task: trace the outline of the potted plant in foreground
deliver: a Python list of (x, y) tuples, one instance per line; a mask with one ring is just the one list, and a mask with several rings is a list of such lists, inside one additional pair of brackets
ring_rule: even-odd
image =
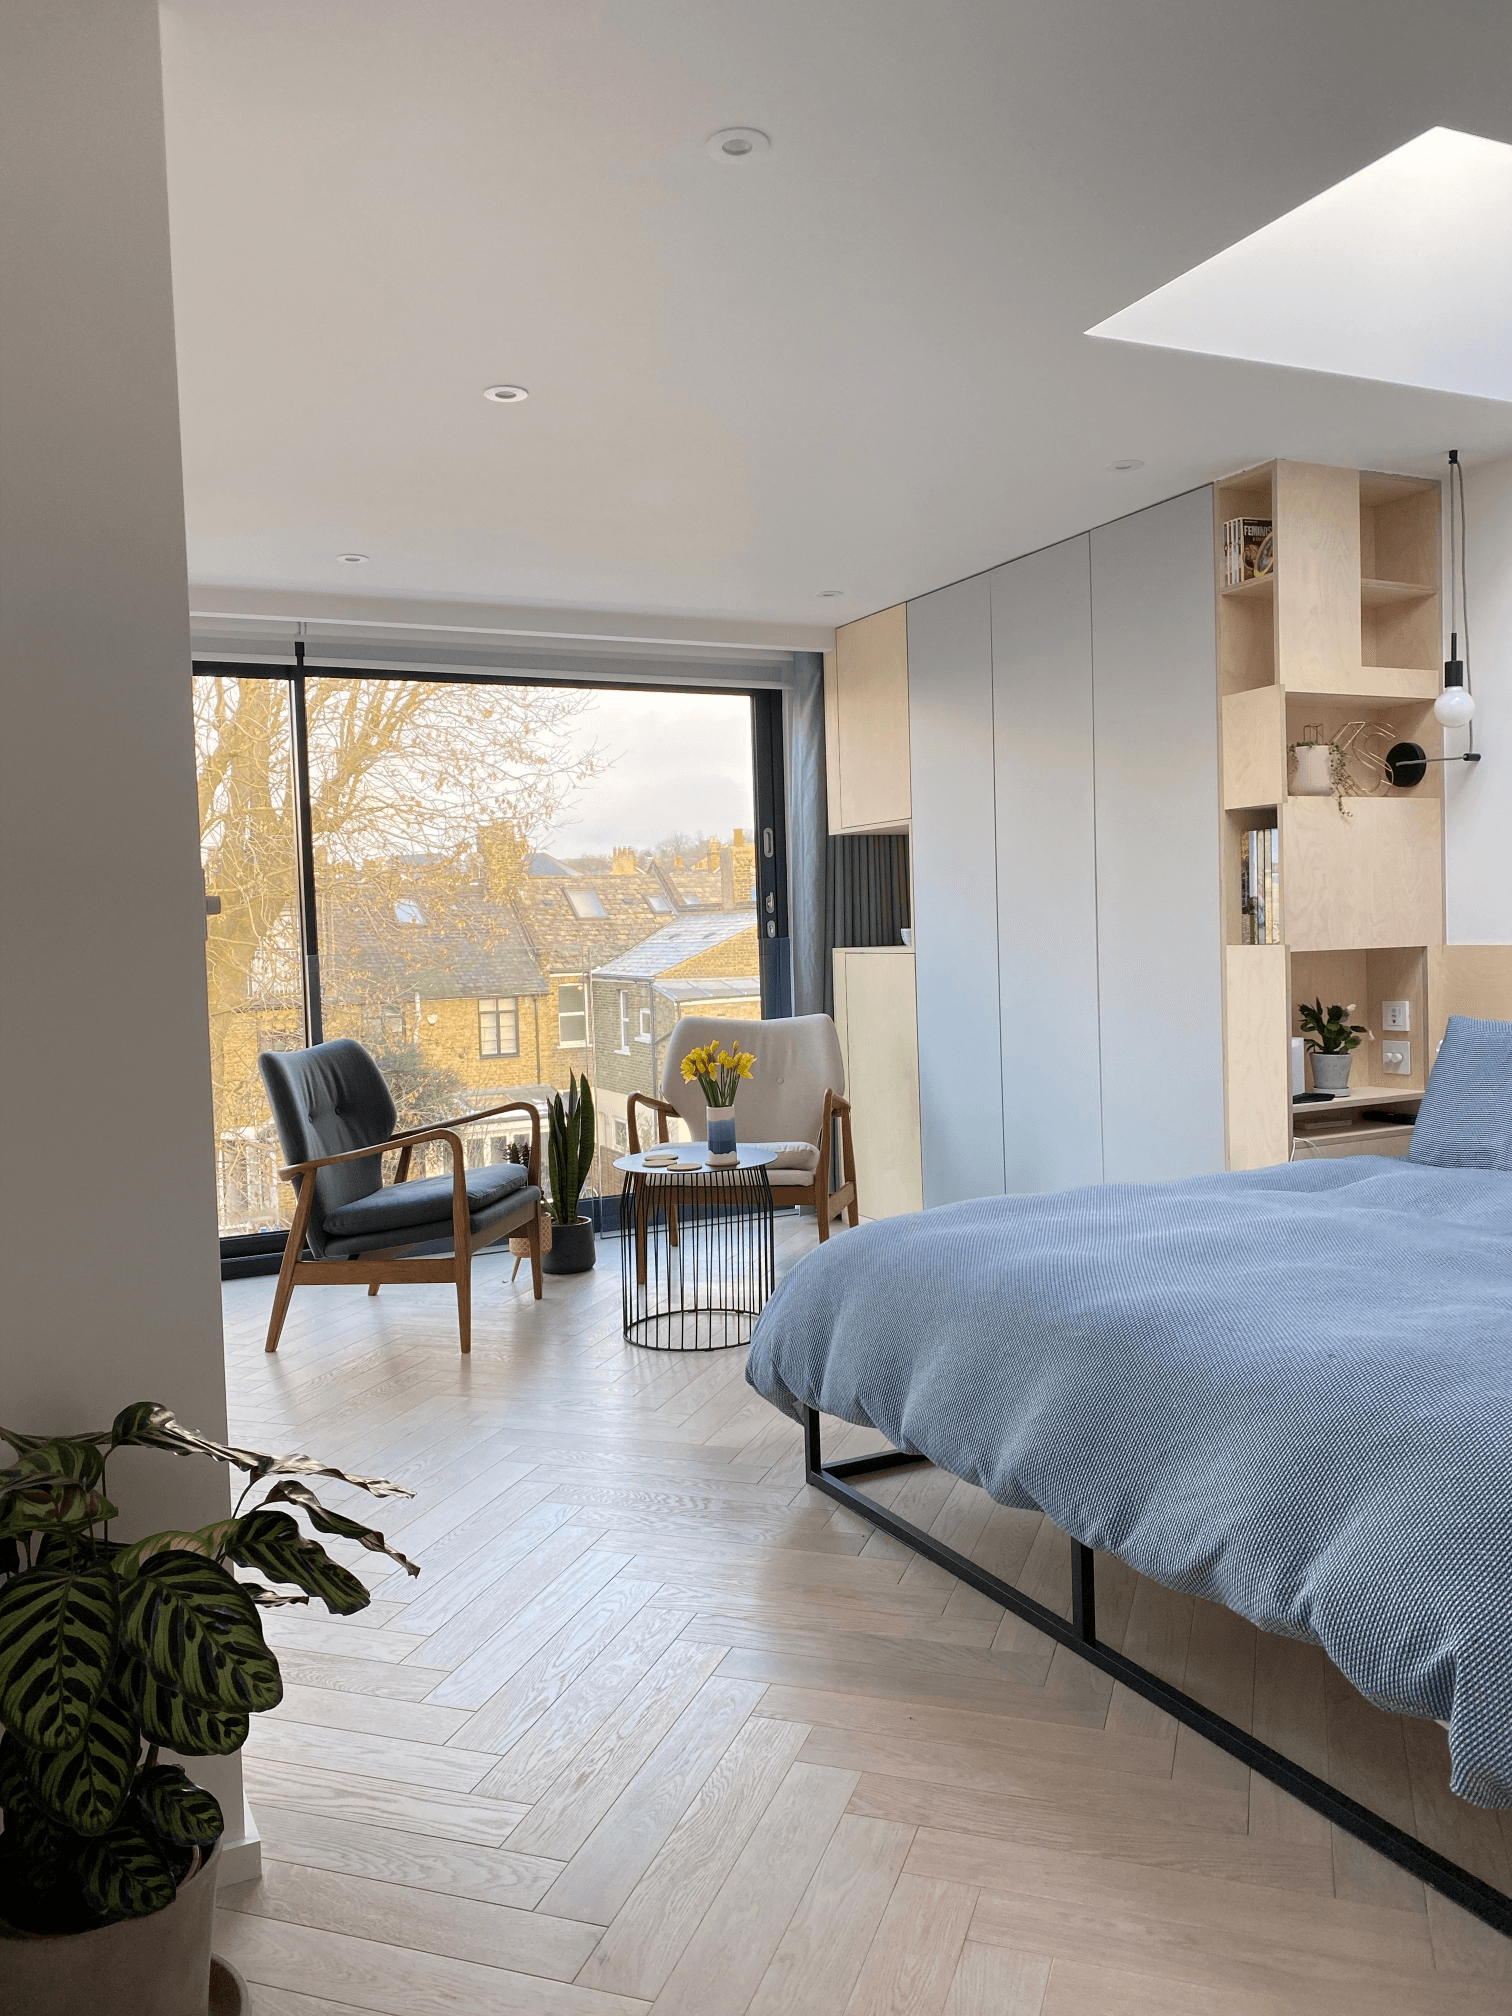
[[(378, 1532), (323, 1506), (301, 1476), (330, 1476), (378, 1495), (414, 1495), (387, 1480), (352, 1475), (303, 1455), (274, 1457), (220, 1444), (181, 1426), (164, 1406), (139, 1401), (102, 1431), (48, 1438), (0, 1428), (17, 1460), (0, 1474), (0, 1840), (0, 2007), (10, 2016), (206, 2016), (215, 1879), (212, 1860), (224, 1826), (219, 1803), (164, 1756), (229, 1755), (246, 1740), (250, 1715), (276, 1706), (283, 1692), (277, 1660), (263, 1638), (258, 1608), (320, 1599), (339, 1616), (367, 1606), (369, 1590), (278, 1506), (298, 1507), (317, 1531), (349, 1537), (417, 1572)], [(208, 1456), (249, 1473), (235, 1512), (196, 1531), (163, 1531), (126, 1546), (108, 1538), (117, 1510), (105, 1494), (105, 1463), (122, 1446)], [(236, 1566), (293, 1587), (282, 1592), (235, 1577)], [(246, 1496), (267, 1479), (278, 1479), (249, 1510)]]
[(737, 1050), (725, 1050), (716, 1042), (689, 1050), (681, 1063), (684, 1082), (699, 1084), (706, 1102), (706, 1138), (711, 1161), (734, 1161), (737, 1156), (736, 1126), (733, 1109), (740, 1084), (751, 1076), (755, 1060), (753, 1054)]
[(565, 1104), (559, 1091), (548, 1109), (548, 1163), (551, 1193), (549, 1207), (554, 1227), (548, 1251), (543, 1243), (542, 1269), (549, 1274), (568, 1274), (591, 1270), (597, 1258), (593, 1220), (579, 1216), (582, 1188), (590, 1172), (595, 1151), (595, 1114), (589, 1080), (569, 1072), (569, 1092)]
[(1311, 1060), (1315, 1090), (1336, 1093), (1348, 1090), (1352, 1056), (1362, 1037), (1372, 1034), (1365, 1026), (1351, 1023), (1347, 1018), (1355, 1012), (1355, 1004), (1332, 1005), (1325, 1011), (1320, 999), (1312, 1005), (1301, 1004), (1297, 1012)]

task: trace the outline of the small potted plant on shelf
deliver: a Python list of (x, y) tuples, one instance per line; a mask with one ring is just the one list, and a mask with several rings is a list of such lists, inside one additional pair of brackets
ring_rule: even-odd
[(727, 1050), (712, 1042), (690, 1050), (682, 1060), (682, 1074), (685, 1082), (699, 1084), (706, 1102), (706, 1134), (710, 1161), (735, 1161), (737, 1154), (736, 1124), (733, 1109), (740, 1083), (751, 1076), (755, 1060), (753, 1054), (737, 1050)]
[[(278, 1506), (297, 1507), (317, 1531), (349, 1537), (419, 1573), (373, 1529), (324, 1507), (302, 1476), (328, 1476), (378, 1495), (413, 1495), (387, 1480), (352, 1475), (303, 1455), (276, 1457), (223, 1445), (181, 1426), (164, 1406), (142, 1401), (124, 1408), (108, 1430), (50, 1438), (0, 1428), (17, 1459), (0, 1473), (0, 1841), (0, 2007), (10, 2016), (204, 2016), (209, 2004), (216, 1851), (224, 1826), (220, 1804), (162, 1752), (191, 1757), (231, 1754), (246, 1740), (250, 1715), (276, 1706), (283, 1693), (277, 1660), (263, 1637), (258, 1608), (319, 1599), (341, 1616), (366, 1607), (369, 1590)], [(204, 1455), (249, 1473), (233, 1515), (194, 1531), (161, 1531), (128, 1546), (108, 1539), (117, 1508), (106, 1496), (105, 1465), (118, 1447)], [(232, 1573), (237, 1566), (293, 1588), (278, 1592)], [(245, 1508), (249, 1492), (275, 1478), (257, 1505)]]
[(565, 1103), (560, 1092), (554, 1096), (548, 1114), (548, 1163), (551, 1191), (549, 1208), (554, 1225), (549, 1247), (543, 1242), (542, 1271), (554, 1274), (568, 1274), (592, 1270), (597, 1258), (593, 1220), (579, 1216), (583, 1186), (591, 1170), (595, 1149), (595, 1114), (589, 1080), (569, 1072), (569, 1091)]
[(1314, 1089), (1337, 1094), (1348, 1089), (1352, 1054), (1362, 1038), (1372, 1034), (1364, 1025), (1354, 1024), (1347, 1019), (1355, 1012), (1355, 1004), (1332, 1005), (1325, 1011), (1320, 999), (1312, 1005), (1300, 1004), (1298, 1014), (1311, 1062)]

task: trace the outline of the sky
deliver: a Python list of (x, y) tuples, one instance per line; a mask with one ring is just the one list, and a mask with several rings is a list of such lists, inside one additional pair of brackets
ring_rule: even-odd
[(644, 849), (675, 832), (728, 835), (736, 825), (749, 831), (753, 823), (751, 704), (747, 697), (606, 690), (597, 691), (568, 733), (574, 749), (596, 747), (603, 769), (579, 789), (544, 843), (544, 851), (565, 856), (608, 854), (616, 845)]

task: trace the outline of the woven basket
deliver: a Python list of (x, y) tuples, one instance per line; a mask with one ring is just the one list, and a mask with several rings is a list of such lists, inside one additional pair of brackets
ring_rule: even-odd
[[(539, 1207), (540, 1227), (540, 1246), (543, 1254), (551, 1250), (552, 1240), (552, 1219), (544, 1203)], [(507, 1250), (517, 1259), (529, 1257), (530, 1245), (527, 1235), (510, 1236)]]

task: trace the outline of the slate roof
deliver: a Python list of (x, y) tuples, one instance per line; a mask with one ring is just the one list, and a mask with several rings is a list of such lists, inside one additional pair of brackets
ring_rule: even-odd
[(594, 980), (654, 980), (685, 961), (752, 929), (755, 918), (753, 905), (737, 910), (683, 916), (593, 971)]

